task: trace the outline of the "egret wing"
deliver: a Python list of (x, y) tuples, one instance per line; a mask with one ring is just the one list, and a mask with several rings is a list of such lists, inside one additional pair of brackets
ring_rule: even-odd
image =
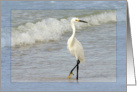
[(78, 57), (76, 58), (80, 60), (80, 62), (85, 62), (84, 51), (81, 43), (75, 38), (75, 47), (74, 45), (75, 49), (75, 56)]

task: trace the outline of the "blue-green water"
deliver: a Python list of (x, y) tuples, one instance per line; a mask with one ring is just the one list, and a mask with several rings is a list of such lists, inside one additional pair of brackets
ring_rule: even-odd
[(75, 81), (76, 75), (72, 77), (72, 80), (66, 79), (71, 69), (75, 66), (76, 62), (75, 57), (70, 55), (67, 49), (67, 43), (68, 38), (72, 35), (72, 30), (70, 25), (70, 21), (72, 17), (77, 17), (88, 22), (88, 24), (80, 23), (75, 23), (76, 27), (76, 38), (83, 44), (85, 55), (85, 64), (80, 64), (79, 82), (116, 82), (116, 10), (87, 10), (89, 11), (83, 10), (44, 10), (12, 10), (12, 20), (11, 39), (11, 43), (12, 47), (11, 51), (12, 69), (11, 73), (13, 82), (66, 82)]

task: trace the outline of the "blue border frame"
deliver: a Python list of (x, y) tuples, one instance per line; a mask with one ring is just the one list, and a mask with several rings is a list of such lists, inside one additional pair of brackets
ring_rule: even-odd
[[(116, 52), (116, 61), (117, 65), (116, 67), (117, 71), (116, 82), (88, 82), (74, 83), (70, 83), (62, 82), (64, 83), (42, 82), (30, 82), (32, 83), (24, 82), (23, 83), (17, 82), (11, 82), (11, 77), (10, 73), (11, 65), (10, 67), (11, 61), (11, 48), (7, 47), (6, 49), (2, 49), (2, 46), (1, 49), (1, 86), (2, 90), (0, 91), (125, 91), (127, 90), (126, 86), (126, 21), (126, 15), (123, 15), (125, 21), (123, 25), (124, 30), (121, 30), (121, 25), (120, 27), (119, 24), (119, 22), (117, 22), (116, 41), (116, 47), (117, 45)], [(11, 15), (11, 10), (20, 9), (29, 9), (43, 10), (41, 9), (50, 10), (61, 10), (56, 6), (58, 6), (57, 4), (53, 7), (54, 6), (48, 7), (41, 7), (39, 6), (37, 4), (37, 3), (42, 4), (49, 3), (49, 1), (1, 1), (1, 33), (3, 33), (4, 32), (9, 34), (9, 38), (7, 38), (6, 43), (9, 44), (11, 43), (10, 38), (11, 37), (9, 33), (10, 33), (11, 21), (10, 23), (11, 19), (10, 13)], [(74, 7), (78, 2), (89, 3), (107, 2), (118, 3), (122, 3), (123, 5), (122, 7), (126, 13), (126, 11), (127, 6), (126, 5), (126, 1), (78, 1), (75, 4), (76, 1), (57, 1), (61, 3), (63, 2), (67, 2), (66, 7), (62, 8), (65, 9), (75, 9), (73, 10), (77, 9), (88, 10), (84, 8)], [(113, 9), (117, 10), (117, 20), (121, 20), (120, 19), (118, 16), (120, 12), (120, 10), (115, 8), (102, 8), (100, 4), (97, 4), (100, 6), (97, 8), (92, 8), (95, 9), (104, 9), (108, 10)], [(69, 2), (73, 2), (75, 3), (69, 6)], [(6, 15), (6, 21), (3, 20), (3, 19)], [(123, 35), (118, 35), (121, 33), (119, 32), (122, 31)], [(29, 5), (33, 5), (30, 9), (28, 6), (31, 6)], [(7, 65), (6, 66), (4, 62), (5, 62), (8, 64), (8, 68)], [(18, 5), (19, 3), (23, 5), (20, 6)], [(33, 6), (38, 6), (36, 9), (35, 7), (34, 7)], [(6, 29), (6, 31), (4, 30), (2, 29)], [(62, 90), (62, 88), (64, 89), (66, 90)], [(4, 73), (7, 72), (6, 74)], [(80, 88), (82, 89), (77, 89)]]

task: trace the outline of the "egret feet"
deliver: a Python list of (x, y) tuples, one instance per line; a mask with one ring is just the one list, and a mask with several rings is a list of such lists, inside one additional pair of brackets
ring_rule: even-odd
[(72, 74), (73, 75), (74, 75), (71, 71), (68, 77), (70, 80)]

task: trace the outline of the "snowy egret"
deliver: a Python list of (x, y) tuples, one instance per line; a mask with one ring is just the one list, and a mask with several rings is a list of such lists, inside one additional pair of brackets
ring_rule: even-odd
[(75, 37), (75, 33), (76, 31), (74, 23), (77, 22), (81, 22), (88, 23), (86, 21), (80, 20), (77, 18), (72, 18), (71, 21), (71, 26), (73, 30), (73, 32), (71, 36), (68, 40), (67, 45), (69, 51), (72, 56), (76, 56), (75, 57), (77, 61), (77, 63), (72, 70), (71, 70), (69, 75), (68, 78), (71, 78), (72, 73), (74, 76), (73, 71), (77, 66), (77, 74), (76, 78), (78, 81), (78, 76), (79, 66), (80, 62), (84, 62), (85, 57), (84, 56), (84, 51), (82, 45)]

